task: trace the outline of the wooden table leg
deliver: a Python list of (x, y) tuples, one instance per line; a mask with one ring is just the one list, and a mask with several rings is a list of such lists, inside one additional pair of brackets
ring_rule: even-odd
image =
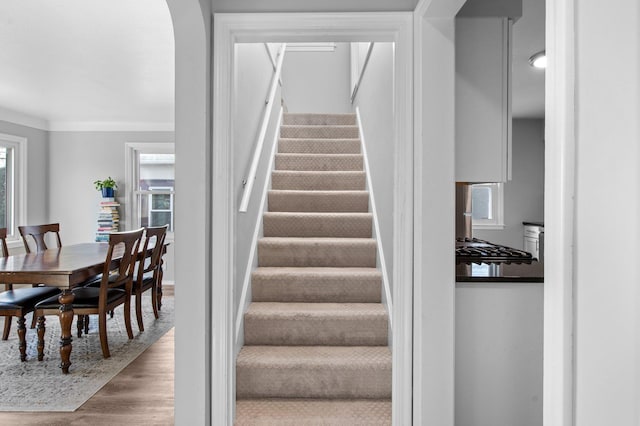
[(71, 326), (74, 315), (72, 303), (73, 303), (74, 297), (73, 293), (69, 290), (64, 290), (58, 299), (60, 304), (60, 315), (59, 313), (61, 327), (60, 350), (61, 363), (60, 366), (64, 374), (68, 374), (70, 365), (71, 365), (70, 358), (72, 347), (72, 343)]

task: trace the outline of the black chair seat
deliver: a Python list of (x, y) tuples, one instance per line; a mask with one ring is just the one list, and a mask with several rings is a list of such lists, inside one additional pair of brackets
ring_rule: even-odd
[[(78, 309), (85, 308), (94, 308), (98, 306), (99, 296), (99, 288), (91, 287), (79, 287), (72, 290), (74, 296), (73, 307)], [(57, 298), (51, 297), (37, 304), (35, 309), (54, 309), (59, 308), (60, 304), (58, 302)], [(126, 292), (121, 289), (109, 289), (107, 292), (107, 305), (125, 296)]]
[(56, 299), (60, 293), (60, 289), (53, 287), (31, 287), (5, 291), (0, 294), (0, 309), (31, 309), (41, 300), (51, 297)]

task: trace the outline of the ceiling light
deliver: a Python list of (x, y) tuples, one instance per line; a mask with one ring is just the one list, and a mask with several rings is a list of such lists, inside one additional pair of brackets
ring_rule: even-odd
[(529, 63), (532, 67), (541, 69), (545, 69), (547, 65), (547, 59), (545, 51), (541, 51), (536, 53), (529, 58)]

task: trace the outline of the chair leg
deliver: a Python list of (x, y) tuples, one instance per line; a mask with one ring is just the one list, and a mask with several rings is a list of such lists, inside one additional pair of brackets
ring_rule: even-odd
[(85, 316), (83, 315), (77, 315), (77, 337), (80, 338), (82, 337), (82, 332), (83, 334)]
[(158, 311), (159, 309), (158, 302), (158, 290), (157, 286), (154, 285), (152, 288), (152, 292), (151, 296), (152, 306), (154, 314), (155, 319), (159, 319), (159, 315)]
[[(44, 346), (45, 324), (46, 319), (44, 315), (37, 317), (37, 328), (38, 342), (37, 346), (38, 356), (38, 361), (42, 361), (44, 356)], [(34, 315), (35, 317), (35, 312)]]
[(33, 329), (36, 327), (37, 317), (36, 319), (35, 314), (32, 318), (32, 320), (30, 328)]
[(17, 324), (18, 325), (17, 330), (19, 340), (19, 344), (20, 358), (22, 362), (26, 361), (26, 333), (25, 318), (23, 314), (22, 316), (18, 317)]
[(103, 356), (105, 358), (110, 358), (110, 353), (108, 345), (107, 336), (106, 322), (107, 318), (106, 317), (106, 313), (100, 313), (99, 316), (99, 333)]
[(4, 329), (3, 333), (2, 340), (7, 340), (10, 333), (11, 328), (12, 316), (5, 316), (4, 321)]
[(133, 334), (131, 322), (131, 300), (130, 296), (126, 298), (124, 305), (124, 314), (125, 324), (128, 336), (129, 339), (133, 339)]
[(136, 314), (139, 331), (143, 333), (144, 329), (142, 314), (142, 300), (141, 302), (142, 297), (140, 296), (142, 296), (141, 292), (136, 292)]
[(90, 315), (85, 315), (84, 326), (84, 333), (88, 335), (89, 331), (90, 319)]

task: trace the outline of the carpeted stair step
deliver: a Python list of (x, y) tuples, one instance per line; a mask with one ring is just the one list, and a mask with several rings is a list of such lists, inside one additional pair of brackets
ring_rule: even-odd
[(266, 212), (263, 217), (263, 228), (265, 237), (332, 237), (355, 238), (372, 238), (372, 225), (373, 215), (369, 213), (323, 213), (301, 212)]
[(298, 238), (266, 237), (260, 239), (258, 243), (258, 266), (264, 267), (376, 267), (376, 240), (366, 238)]
[(357, 125), (356, 114), (351, 113), (343, 114), (330, 114), (308, 113), (285, 113), (283, 117), (283, 124), (287, 125)]
[(390, 399), (378, 400), (341, 400), (319, 399), (297, 399), (246, 399), (238, 400), (236, 404), (236, 413), (235, 426), (328, 426), (390, 426), (392, 421), (392, 405)]
[(270, 190), (268, 193), (268, 205), (269, 211), (275, 212), (279, 211), (284, 212), (368, 212), (369, 208), (369, 196), (368, 191), (316, 191), (282, 190)]
[(279, 190), (365, 190), (365, 171), (288, 171), (276, 170), (272, 172), (272, 189)]
[(313, 302), (360, 303), (379, 303), (381, 298), (382, 273), (375, 268), (318, 268), (272, 267), (259, 267), (252, 274), (252, 301), (257, 302)]
[(275, 168), (278, 170), (318, 171), (363, 171), (363, 158), (362, 154), (306, 154), (284, 153), (280, 153), (275, 155)]
[(236, 386), (237, 398), (331, 398), (380, 399), (391, 398), (391, 372), (392, 356), (388, 346), (245, 346), (239, 352), (236, 363)]
[(304, 345), (353, 346), (383, 346), (388, 344), (388, 330), (387, 311), (381, 303), (293, 303), (271, 302), (253, 302), (245, 313), (244, 330), (244, 345), (270, 345), (291, 346)]
[(283, 138), (339, 138), (343, 139), (352, 138), (359, 138), (359, 131), (358, 126), (352, 125), (337, 125), (325, 126), (303, 125), (282, 125), (280, 129), (280, 137)]
[(295, 138), (296, 139), (280, 138), (278, 144), (278, 153), (304, 153), (327, 154), (357, 154), (361, 153), (361, 143), (360, 139), (330, 139), (326, 138), (320, 139), (305, 138), (307, 139)]

